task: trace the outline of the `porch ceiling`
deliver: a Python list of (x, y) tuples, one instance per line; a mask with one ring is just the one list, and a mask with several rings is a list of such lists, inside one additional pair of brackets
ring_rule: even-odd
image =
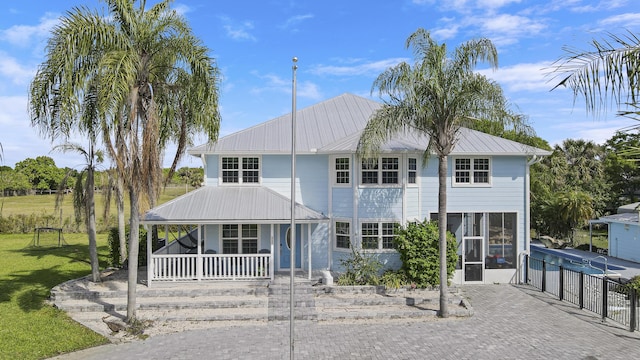
[[(222, 186), (204, 186), (146, 212), (140, 221), (144, 224), (209, 224), (232, 223), (289, 223), (291, 210), (290, 199), (264, 187), (256, 186), (236, 186), (232, 187)], [(313, 223), (329, 220), (326, 216), (300, 204), (296, 204), (296, 222)]]

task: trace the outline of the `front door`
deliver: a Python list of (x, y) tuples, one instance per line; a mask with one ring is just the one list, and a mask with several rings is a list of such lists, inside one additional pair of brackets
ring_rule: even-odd
[[(290, 225), (281, 225), (280, 230), (280, 269), (290, 269), (291, 263), (290, 259), (291, 255), (291, 244)], [(296, 261), (295, 268), (297, 269), (301, 268), (301, 224), (296, 224), (295, 263)]]
[(484, 258), (484, 245), (483, 247), (484, 237), (463, 237), (463, 260), (462, 265), (464, 273), (464, 282), (483, 282)]

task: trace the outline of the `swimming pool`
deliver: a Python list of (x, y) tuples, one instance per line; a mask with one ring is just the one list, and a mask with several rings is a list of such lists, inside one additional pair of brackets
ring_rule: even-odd
[(615, 270), (622, 270), (625, 268), (609, 264), (605, 264), (602, 257), (594, 256), (589, 258), (585, 258), (559, 250), (550, 249), (533, 245), (531, 247), (531, 257), (536, 259), (543, 260), (547, 263), (563, 267), (563, 268), (588, 274), (603, 274), (606, 268), (609, 275), (615, 274)]

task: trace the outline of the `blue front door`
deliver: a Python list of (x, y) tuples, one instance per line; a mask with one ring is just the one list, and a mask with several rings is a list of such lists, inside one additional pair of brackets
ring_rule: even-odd
[[(280, 269), (289, 269), (291, 263), (290, 258), (291, 254), (290, 250), (291, 246), (290, 241), (290, 225), (280, 225)], [(296, 229), (295, 260), (296, 264), (295, 268), (301, 268), (301, 225), (296, 223)]]

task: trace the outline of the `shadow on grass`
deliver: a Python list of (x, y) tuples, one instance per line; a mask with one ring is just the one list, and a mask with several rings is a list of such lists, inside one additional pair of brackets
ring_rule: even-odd
[[(0, 281), (0, 302), (10, 302), (15, 297), (18, 306), (24, 311), (34, 311), (43, 308), (44, 300), (49, 297), (50, 289), (57, 285), (72, 279), (83, 277), (90, 273), (90, 263), (88, 259), (88, 245), (67, 245), (60, 247), (29, 247), (17, 250), (9, 250), (19, 256), (25, 258), (25, 263), (33, 263), (32, 270), (25, 269), (10, 271), (6, 276), (7, 281)], [(100, 256), (101, 268), (104, 268), (106, 256)], [(105, 254), (105, 247), (101, 247), (98, 254)]]

